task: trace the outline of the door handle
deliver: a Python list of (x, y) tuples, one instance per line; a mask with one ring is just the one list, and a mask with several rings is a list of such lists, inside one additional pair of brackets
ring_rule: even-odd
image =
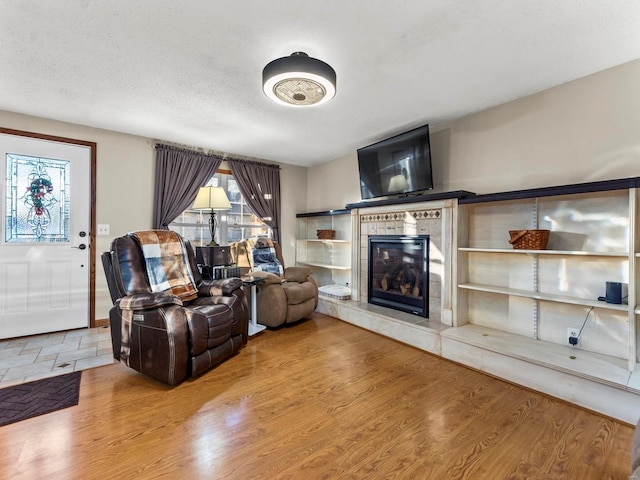
[(81, 244), (78, 246), (73, 246), (70, 248), (77, 248), (81, 250), (83, 250), (87, 248), (86, 244)]

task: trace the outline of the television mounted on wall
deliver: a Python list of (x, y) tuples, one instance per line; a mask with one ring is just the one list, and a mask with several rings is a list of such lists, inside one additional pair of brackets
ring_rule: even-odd
[(429, 132), (429, 126), (425, 125), (356, 150), (357, 152), (361, 193), (362, 199), (367, 199), (392, 195), (413, 193), (433, 189), (433, 184)]

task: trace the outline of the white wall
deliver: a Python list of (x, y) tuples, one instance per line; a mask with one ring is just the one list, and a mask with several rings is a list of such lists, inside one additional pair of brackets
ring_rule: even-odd
[[(96, 286), (96, 319), (107, 319), (111, 303), (103, 270), (99, 257), (100, 253), (109, 249), (111, 239), (135, 230), (146, 229), (152, 227), (155, 162), (154, 142), (147, 138), (8, 112), (0, 111), (0, 126), (7, 128), (97, 142), (96, 179), (96, 224), (110, 224), (110, 236), (96, 236), (96, 266), (95, 270)], [(296, 206), (306, 204), (306, 168), (284, 165), (281, 170), (282, 226), (283, 252), (286, 265), (293, 265), (295, 260), (295, 240), (296, 231), (295, 220)]]
[[(640, 59), (456, 120), (449, 125), (432, 127), (431, 138), (435, 191), (467, 190), (477, 193), (487, 193), (640, 176)], [(341, 208), (346, 204), (360, 201), (356, 152), (349, 155), (308, 169), (307, 212)]]

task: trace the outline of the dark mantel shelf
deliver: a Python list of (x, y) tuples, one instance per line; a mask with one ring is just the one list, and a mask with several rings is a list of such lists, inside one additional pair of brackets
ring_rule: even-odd
[(476, 195), (472, 192), (461, 190), (445, 192), (438, 193), (422, 194), (415, 195), (411, 194), (396, 198), (388, 198), (377, 200), (360, 202), (346, 205), (346, 209), (364, 208), (411, 203), (423, 202), (455, 198), (460, 199)]
[(459, 203), (464, 204), (523, 199), (541, 197), (575, 194), (628, 189), (640, 187), (640, 177), (634, 177), (632, 178), (620, 179), (556, 186), (530, 189), (488, 194), (475, 195), (460, 199)]
[(546, 187), (476, 195), (472, 192), (463, 190), (425, 194), (410, 194), (395, 198), (386, 198), (349, 204), (343, 209), (323, 212), (299, 213), (296, 217), (305, 217), (344, 214), (354, 209), (423, 202), (457, 198), (459, 204), (469, 204), (487, 202), (513, 200), (551, 196), (598, 192), (636, 188), (640, 188), (640, 177), (631, 177), (631, 178), (608, 180), (583, 183)]
[(347, 208), (343, 209), (333, 210), (317, 212), (301, 213), (296, 214), (296, 218), (301, 218), (321, 216), (338, 215), (350, 213), (350, 209)]

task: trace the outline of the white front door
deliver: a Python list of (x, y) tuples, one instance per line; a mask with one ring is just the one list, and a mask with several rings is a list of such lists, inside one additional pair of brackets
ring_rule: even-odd
[(0, 176), (3, 180), (0, 195), (1, 216), (3, 220), (0, 242), (0, 338), (9, 338), (90, 326), (90, 308), (91, 258), (90, 251), (92, 152), (90, 146), (37, 138), (0, 133)]

